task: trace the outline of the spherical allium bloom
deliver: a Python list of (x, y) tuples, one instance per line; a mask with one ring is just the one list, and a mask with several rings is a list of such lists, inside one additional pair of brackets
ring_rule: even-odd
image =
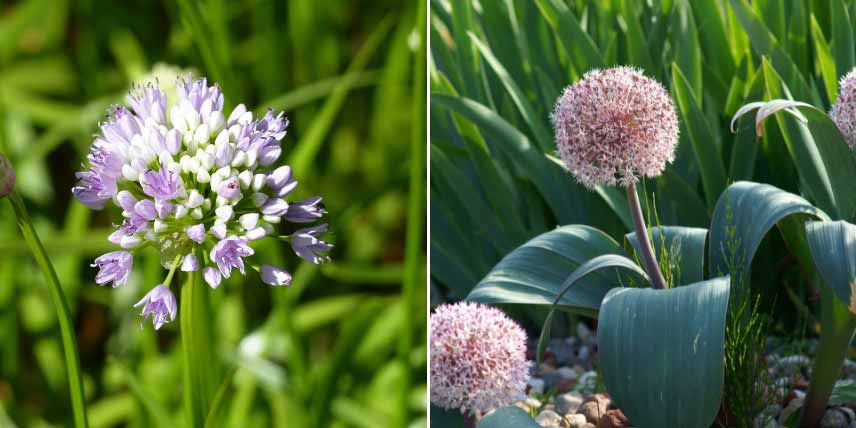
[(558, 151), (566, 166), (580, 183), (591, 189), (599, 185), (628, 185), (635, 182), (638, 176), (655, 177), (661, 175), (667, 164), (673, 161), (675, 148), (678, 141), (678, 123), (673, 103), (668, 93), (663, 86), (632, 68), (622, 66), (604, 70), (594, 70), (585, 74), (581, 80), (566, 89), (557, 102), (552, 116)]
[(498, 309), (474, 303), (462, 302), (439, 306), (430, 317), (430, 362), (431, 376), (430, 399), (435, 405), (448, 409), (458, 409), (463, 413), (477, 413), (508, 405), (525, 398), (525, 389), (529, 378), (526, 356), (526, 335), (523, 329)]
[(2, 154), (0, 154), (0, 198), (7, 196), (14, 188), (16, 178), (16, 174), (8, 158), (7, 158)]
[[(291, 242), (295, 254), (313, 263), (324, 263), (332, 246), (318, 237), (328, 229), (324, 223), (283, 236), (277, 230), (285, 222), (303, 225), (319, 220), (326, 212), (318, 196), (290, 203), (286, 200), (298, 185), (289, 165), (278, 165), (289, 120), (271, 110), (257, 118), (242, 103), (226, 116), (223, 109), (224, 97), (218, 85), (209, 86), (207, 79), (177, 79), (174, 100), (156, 84), (134, 87), (127, 99), (130, 107), (114, 106), (91, 147), (86, 170), (76, 174), (79, 180), (71, 191), (78, 200), (93, 209), (101, 209), (111, 201), (121, 210), (122, 216), (108, 240), (122, 248), (97, 258), (94, 263), (100, 270), (96, 276), (97, 284), (112, 282), (114, 288), (127, 282), (132, 268), (134, 252), (151, 245), (160, 251), (163, 266), (170, 271), (169, 280), (179, 267), (182, 272), (199, 272), (211, 288), (218, 288), (223, 277), (229, 278), (234, 267), (244, 276), (248, 266), (259, 273), (263, 282), (272, 285), (288, 285), (292, 277), (285, 270), (253, 261), (253, 242), (270, 237)], [(156, 328), (173, 319), (176, 309), (167, 283), (154, 288), (140, 304), (145, 304), (144, 316), (151, 314)]]
[(852, 150), (856, 150), (856, 68), (854, 68), (839, 80), (839, 92), (838, 97), (831, 109), (830, 116), (844, 136), (845, 140)]

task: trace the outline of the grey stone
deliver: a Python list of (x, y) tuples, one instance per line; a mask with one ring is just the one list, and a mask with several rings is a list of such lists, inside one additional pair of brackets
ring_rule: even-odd
[(584, 415), (578, 414), (572, 414), (570, 415), (566, 415), (565, 418), (568, 422), (568, 428), (584, 428), (588, 423)]
[(578, 323), (576, 328), (577, 336), (584, 342), (591, 338), (592, 334), (591, 330), (583, 323), (579, 322), (581, 323)]
[(575, 380), (579, 378), (579, 373), (571, 367), (564, 366), (557, 369), (557, 373), (560, 378), (563, 379)]
[(567, 415), (576, 413), (583, 401), (581, 394), (572, 391), (565, 394), (560, 395), (556, 398), (556, 402), (557, 408), (561, 414)]
[(545, 381), (539, 378), (533, 377), (528, 381), (528, 385), (530, 389), (530, 394), (543, 394), (545, 389)]
[(844, 412), (848, 418), (848, 422), (851, 422), (856, 421), (856, 412), (852, 409), (848, 407), (842, 406), (837, 408), (839, 409), (837, 410)]
[(542, 403), (537, 399), (533, 397), (527, 397), (524, 402), (525, 405), (531, 408), (535, 408), (537, 409), (541, 407)]
[(582, 362), (588, 362), (591, 356), (591, 352), (589, 347), (585, 345), (581, 347), (580, 348), (578, 352), (578, 359)]
[(535, 419), (536, 423), (543, 427), (552, 426), (556, 426), (561, 425), (563, 419), (561, 415), (552, 410), (543, 410)]
[(836, 408), (830, 408), (826, 410), (819, 426), (821, 428), (849, 428), (849, 422), (845, 413)]

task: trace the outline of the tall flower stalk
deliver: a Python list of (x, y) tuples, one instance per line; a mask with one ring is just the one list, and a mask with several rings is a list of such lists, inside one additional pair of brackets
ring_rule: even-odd
[(88, 427), (82, 379), (80, 371), (80, 362), (76, 342), (74, 327), (68, 303), (63, 292), (59, 279), (36, 232), (23, 199), (14, 189), (15, 173), (8, 159), (0, 153), (0, 198), (8, 196), (15, 214), (18, 226), (26, 243), (34, 257), (47, 282), (49, 293), (53, 302), (59, 324), (65, 364), (73, 414), (74, 426), (78, 428), (84, 428)]
[(654, 177), (661, 175), (667, 164), (673, 161), (678, 138), (678, 123), (673, 103), (667, 91), (657, 82), (628, 67), (618, 67), (610, 69), (590, 71), (579, 81), (566, 89), (557, 102), (552, 116), (558, 151), (567, 168), (581, 184), (591, 189), (601, 186), (620, 186), (625, 189), (636, 234), (639, 238), (641, 258), (654, 288), (666, 289), (666, 283), (655, 256), (635, 186), (639, 176)]

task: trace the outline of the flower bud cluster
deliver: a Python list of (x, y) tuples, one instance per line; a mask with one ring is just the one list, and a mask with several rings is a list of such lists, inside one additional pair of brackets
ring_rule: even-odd
[[(114, 106), (91, 147), (86, 170), (77, 174), (78, 183), (71, 191), (79, 201), (94, 209), (101, 209), (110, 201), (122, 209), (122, 219), (108, 239), (123, 249), (98, 257), (93, 264), (101, 269), (95, 280), (100, 284), (112, 282), (114, 287), (127, 282), (133, 263), (133, 251), (152, 244), (160, 250), (163, 265), (172, 272), (179, 267), (186, 272), (202, 271), (203, 278), (214, 289), (237, 268), (244, 276), (247, 259), (255, 254), (251, 243), (267, 237), (290, 239), (294, 253), (313, 263), (326, 262), (331, 245), (318, 238), (327, 229), (325, 224), (298, 229), (292, 236), (282, 237), (276, 232), (281, 222), (312, 223), (326, 214), (320, 196), (294, 202), (286, 201), (298, 185), (289, 165), (276, 166), (282, 152), (281, 142), (286, 135), (288, 120), (272, 110), (258, 118), (241, 103), (227, 117), (223, 110), (223, 94), (217, 85), (209, 86), (205, 78), (177, 81), (177, 100), (168, 106), (166, 94), (155, 85), (134, 88), (128, 98), (129, 107)], [(289, 285), (292, 276), (282, 269), (271, 265), (258, 266), (251, 262), (250, 266), (259, 271), (264, 282), (273, 285)], [(152, 313), (147, 306), (142, 313), (152, 314), (156, 327), (168, 322), (161, 312)], [(170, 318), (175, 316), (174, 305), (159, 305)], [(158, 287), (157, 297), (169, 291), (167, 283)]]

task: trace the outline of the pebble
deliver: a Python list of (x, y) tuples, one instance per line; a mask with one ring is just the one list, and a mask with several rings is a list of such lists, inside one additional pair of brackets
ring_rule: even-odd
[(584, 342), (591, 338), (592, 334), (591, 330), (583, 323), (579, 322), (576, 327), (577, 337)]
[(561, 415), (552, 410), (544, 410), (535, 418), (535, 422), (543, 427), (552, 426), (558, 426), (562, 424), (563, 419)]
[(564, 417), (568, 422), (568, 428), (583, 428), (587, 425), (589, 425), (584, 415), (578, 414), (572, 414)]
[(527, 384), (529, 387), (529, 394), (543, 394), (545, 389), (545, 383), (543, 379), (531, 377)]
[(611, 400), (603, 394), (596, 394), (585, 398), (577, 412), (584, 416), (588, 422), (595, 424), (599, 423), (602, 416), (606, 414), (608, 408)]
[(579, 351), (578, 352), (578, 359), (582, 361), (587, 361), (591, 358), (590, 352), (591, 352), (589, 347), (584, 345), (584, 346), (580, 347)]
[(850, 422), (846, 414), (837, 408), (829, 408), (824, 414), (820, 424), (820, 428), (849, 428)]
[(570, 367), (564, 366), (556, 370), (556, 372), (560, 379), (577, 380), (580, 375), (577, 371)]
[(541, 401), (533, 397), (528, 397), (524, 402), (525, 405), (531, 408), (540, 408), (542, 405)]
[(630, 422), (620, 409), (613, 409), (608, 411), (600, 418), (599, 428), (618, 428), (631, 427), (632, 424)]
[(556, 398), (556, 403), (558, 411), (562, 414), (566, 415), (570, 415), (576, 413), (581, 405), (583, 401), (582, 395), (577, 392), (569, 392), (564, 394), (560, 395)]

